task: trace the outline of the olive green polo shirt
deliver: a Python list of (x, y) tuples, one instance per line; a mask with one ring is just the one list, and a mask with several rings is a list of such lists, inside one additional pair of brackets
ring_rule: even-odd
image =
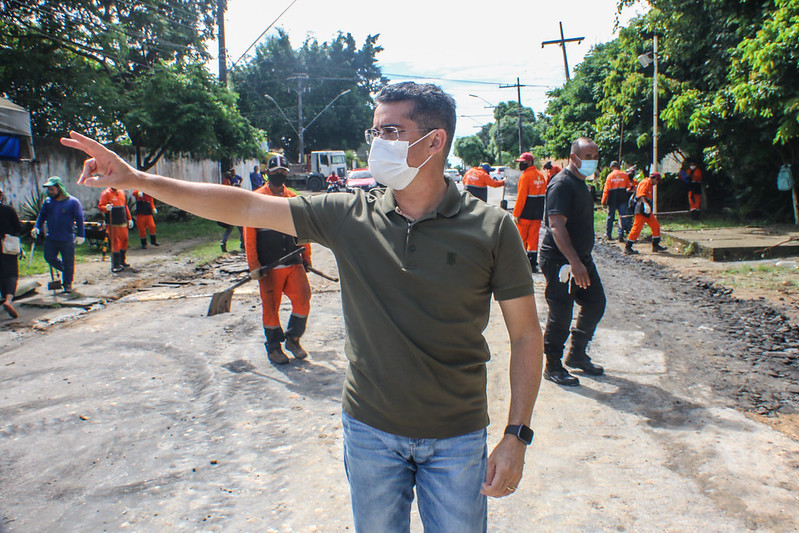
[(485, 365), (491, 355), (482, 333), (488, 324), (491, 294), (499, 301), (526, 296), (534, 293), (530, 267), (519, 233), (508, 214), (496, 206), (491, 206), (458, 189), (449, 179), (446, 196), (435, 211), (411, 223), (399, 213), (392, 192), (381, 189), (368, 193), (303, 196), (289, 199), (295, 228), (301, 242), (314, 241), (331, 249), (337, 259), (346, 331), (345, 351), (349, 361), (343, 396), (343, 409), (352, 417), (379, 430), (412, 438), (446, 438), (480, 430), (488, 424)]

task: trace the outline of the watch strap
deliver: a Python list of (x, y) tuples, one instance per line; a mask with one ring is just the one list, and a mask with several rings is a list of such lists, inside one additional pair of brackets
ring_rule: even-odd
[(522, 424), (523, 425), (508, 425), (505, 429), (504, 433), (513, 435), (517, 437), (520, 441), (529, 446), (532, 442), (534, 435), (533, 430), (527, 426)]

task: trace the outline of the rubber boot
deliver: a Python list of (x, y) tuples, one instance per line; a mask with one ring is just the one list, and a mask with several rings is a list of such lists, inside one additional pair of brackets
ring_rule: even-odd
[(528, 251), (527, 254), (528, 260), (529, 260), (532, 272), (535, 273), (539, 272), (537, 258), (538, 253), (534, 251)]
[(126, 250), (120, 250), (119, 255), (120, 253), (120, 263), (123, 267), (128, 268), (132, 266), (126, 262)]
[(283, 331), (280, 327), (274, 328), (269, 328), (264, 325), (264, 330), (266, 341), (264, 344), (267, 352), (268, 359), (274, 364), (280, 365), (288, 363), (289, 359), (282, 350), (281, 343), (286, 339)]
[(626, 240), (626, 246), (624, 252), (627, 255), (637, 255), (639, 252), (633, 249), (633, 246), (634, 242), (630, 240)]
[(157, 241), (156, 236), (157, 235), (153, 234), (151, 235), (150, 236), (150, 242), (152, 246), (159, 246), (158, 242)]
[(112, 252), (112, 272), (117, 273), (123, 271), (124, 267), (122, 266), (120, 256), (120, 252)]
[(147, 242), (145, 238), (141, 238), (140, 240), (142, 249), (146, 249), (147, 247)]
[(300, 338), (305, 330), (307, 322), (307, 317), (301, 317), (297, 315), (291, 314), (285, 335), (286, 337), (285, 344), (285, 348), (291, 352), (296, 359), (304, 359), (308, 357), (308, 353), (302, 347), (299, 342)]
[(652, 239), (652, 251), (655, 252), (663, 252), (667, 250), (667, 247), (664, 247), (660, 245), (661, 237), (657, 237)]

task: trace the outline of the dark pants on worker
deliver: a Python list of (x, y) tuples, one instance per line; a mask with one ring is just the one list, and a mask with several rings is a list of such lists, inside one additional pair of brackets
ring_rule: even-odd
[[(547, 360), (547, 368), (550, 370), (562, 368), (562, 359), (565, 343), (571, 332), (571, 340), (570, 359), (575, 360), (587, 359), (586, 349), (593, 336), (597, 326), (604, 313), (606, 302), (604, 291), (597, 269), (592, 259), (583, 260), (590, 276), (590, 286), (585, 289), (578, 287), (571, 278), (567, 283), (560, 282), (558, 276), (560, 268), (568, 262), (564, 259), (555, 259), (544, 255), (540, 259), (541, 270), (547, 280), (545, 295), (549, 310), (544, 339), (544, 350)], [(571, 328), (574, 302), (579, 305), (580, 309), (575, 326)]]
[(47, 263), (53, 268), (62, 272), (62, 282), (64, 288), (72, 288), (74, 269), (75, 247), (74, 241), (57, 241), (47, 238), (44, 243), (44, 257)]
[(608, 210), (606, 222), (606, 235), (608, 238), (612, 238), (612, 231), (616, 217), (617, 210), (621, 229), (624, 234), (629, 234), (633, 223), (633, 218), (630, 216), (626, 216), (629, 212), (628, 207), (626, 202), (615, 204), (608, 203)]
[(0, 253), (0, 303), (5, 300), (6, 295), (9, 294), (13, 297), (16, 290), (18, 279), (18, 255), (4, 254)]

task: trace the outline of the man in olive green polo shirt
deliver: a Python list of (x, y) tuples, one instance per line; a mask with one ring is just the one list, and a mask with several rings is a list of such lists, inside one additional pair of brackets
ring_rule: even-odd
[[(237, 225), (269, 228), (328, 246), (336, 254), (342, 285), (342, 303), (347, 331), (346, 352), (349, 362), (343, 399), (344, 450), (356, 531), (407, 531), (415, 486), (424, 529), (466, 532), (486, 530), (487, 498), (511, 495), (521, 481), (526, 445), (533, 439), (529, 425), (542, 374), (542, 336), (536, 311), (529, 265), (517, 230), (505, 212), (462, 193), (443, 174), (455, 127), (455, 102), (433, 84), (401, 83), (385, 87), (377, 97), (373, 125), (365, 134), (371, 146), (369, 161), (375, 179), (388, 188), (374, 193), (342, 193), (287, 199), (253, 194), (239, 189), (179, 181), (137, 171), (98, 143), (72, 132), (62, 143), (89, 153), (79, 184), (140, 189), (164, 202), (205, 217)], [(499, 302), (509, 335), (511, 396), (506, 434), (489, 456), (486, 447), (487, 406), (485, 365), (491, 354), (482, 333), (487, 324), (492, 294)]]

